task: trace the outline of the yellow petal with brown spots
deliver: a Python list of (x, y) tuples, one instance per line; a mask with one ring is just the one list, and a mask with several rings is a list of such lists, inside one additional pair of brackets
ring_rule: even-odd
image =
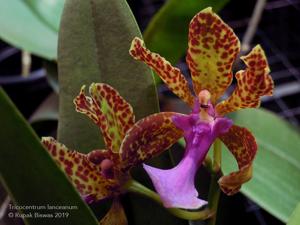
[(257, 150), (257, 145), (255, 139), (248, 129), (233, 125), (228, 132), (220, 136), (220, 138), (230, 151), (233, 155), (237, 161), (238, 166), (240, 171), (233, 172), (228, 175), (221, 177), (218, 182), (223, 192), (229, 195), (232, 195), (236, 193), (240, 190), (242, 184), (246, 182), (251, 179), (252, 175), (252, 163), (255, 157)]
[(144, 42), (140, 39), (136, 37), (132, 42), (129, 52), (133, 58), (141, 61), (145, 63), (156, 72), (165, 83), (171, 91), (185, 102), (192, 107), (193, 105), (194, 98), (188, 86), (188, 82), (187, 81), (178, 68), (172, 66), (167, 60), (156, 53), (153, 53), (145, 47)]
[(118, 182), (112, 179), (108, 179), (102, 174), (101, 167), (97, 166), (88, 160), (85, 154), (80, 153), (69, 149), (68, 148), (51, 137), (43, 137), (42, 142), (45, 147), (61, 169), (65, 172), (82, 196), (90, 200), (100, 200), (111, 196), (116, 193), (116, 189), (118, 186)]
[(113, 200), (113, 203), (110, 209), (106, 215), (102, 218), (99, 224), (100, 225), (126, 225), (128, 224), (126, 215), (122, 205), (121, 204), (119, 200), (117, 198)]
[(228, 99), (221, 102), (216, 106), (216, 110), (219, 115), (223, 115), (244, 108), (252, 108), (259, 107), (260, 103), (260, 96), (270, 95), (269, 96), (273, 94), (274, 84), (271, 76), (269, 75), (270, 71), (268, 64), (267, 59), (263, 50), (260, 45), (257, 45), (248, 55), (240, 58), (245, 62), (247, 69), (237, 72), (236, 76), (237, 82), (237, 86), (232, 94)]
[(135, 165), (139, 164), (161, 153), (175, 143), (180, 138), (183, 136), (183, 131), (179, 129), (173, 124), (172, 119), (173, 115), (182, 115), (182, 114), (170, 112), (163, 112), (161, 113), (153, 114), (137, 122), (128, 132), (122, 144), (121, 149), (121, 158), (124, 165), (124, 170), (128, 169)]
[(100, 83), (92, 83), (89, 90), (91, 97), (85, 95), (83, 86), (78, 96), (73, 100), (76, 106), (76, 110), (90, 117), (100, 128), (102, 132), (106, 145), (108, 149), (114, 152), (119, 152), (120, 146), (126, 132), (131, 128), (134, 123), (134, 117), (133, 110), (131, 106), (127, 101), (123, 99), (117, 91), (110, 86), (106, 84)]
[(186, 60), (190, 70), (193, 82), (194, 90), (197, 96), (200, 91), (206, 89), (212, 94), (212, 103), (215, 103), (218, 98), (223, 94), (232, 81), (232, 65), (240, 49), (240, 43), (237, 37), (229, 26), (222, 21), (212, 10), (210, 7), (209, 7), (196, 14), (189, 24), (188, 49)]

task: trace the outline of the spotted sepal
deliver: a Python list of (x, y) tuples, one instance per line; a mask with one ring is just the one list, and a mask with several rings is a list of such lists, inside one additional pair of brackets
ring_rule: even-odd
[(174, 125), (172, 121), (172, 116), (181, 114), (170, 112), (163, 112), (161, 113), (153, 114), (137, 122), (128, 132), (122, 144), (121, 149), (121, 156), (123, 164), (123, 169), (127, 170), (133, 166), (141, 163), (161, 153), (175, 143), (179, 138), (183, 136), (183, 132)]
[(114, 152), (119, 152), (120, 146), (125, 134), (134, 123), (134, 116), (132, 108), (130, 104), (123, 99), (117, 91), (110, 86), (106, 84), (100, 83), (92, 83), (89, 90), (91, 97), (85, 95), (84, 90), (85, 87), (83, 86), (78, 96), (74, 99), (74, 103), (77, 111), (85, 114), (91, 118), (100, 128), (102, 132), (106, 145), (108, 149)]
[(139, 60), (145, 63), (156, 72), (165, 83), (171, 91), (185, 102), (192, 107), (193, 105), (194, 98), (188, 86), (188, 82), (187, 81), (178, 68), (172, 66), (167, 60), (156, 53), (153, 53), (145, 47), (144, 42), (140, 39), (136, 37), (132, 42), (129, 52), (134, 59)]
[(212, 11), (211, 7), (209, 7), (196, 14), (190, 22), (188, 40), (188, 50), (186, 60), (190, 70), (193, 82), (194, 91), (197, 95), (202, 90), (207, 89), (212, 95), (212, 103), (215, 103), (218, 98), (223, 94), (232, 81), (233, 76), (232, 73), (232, 65), (240, 50), (240, 44), (239, 40), (230, 27), (226, 24)]
[(232, 195), (236, 193), (240, 190), (242, 184), (250, 180), (252, 176), (252, 164), (256, 154), (257, 150), (257, 145), (255, 139), (248, 129), (233, 125), (228, 132), (220, 136), (220, 138), (234, 156), (237, 162), (239, 170), (231, 173), (220, 178), (218, 182), (223, 192), (228, 195)]
[(100, 225), (127, 225), (128, 223), (126, 215), (123, 207), (118, 198), (114, 199), (111, 207), (107, 214), (102, 218), (99, 224)]
[(267, 59), (263, 50), (260, 45), (257, 45), (248, 55), (241, 58), (246, 65), (246, 69), (236, 73), (237, 86), (232, 94), (228, 99), (221, 102), (216, 106), (216, 110), (219, 115), (223, 115), (244, 108), (254, 108), (259, 107), (260, 103), (260, 97), (267, 95), (269, 96), (273, 94), (274, 84), (271, 76), (269, 75), (270, 71), (268, 64)]
[(43, 137), (42, 142), (45, 147), (61, 169), (65, 172), (82, 196), (90, 201), (100, 200), (113, 195), (118, 184), (116, 180), (105, 178), (101, 170), (101, 167), (97, 166), (88, 160), (85, 154), (80, 153), (69, 149), (64, 145), (58, 142), (52, 137)]

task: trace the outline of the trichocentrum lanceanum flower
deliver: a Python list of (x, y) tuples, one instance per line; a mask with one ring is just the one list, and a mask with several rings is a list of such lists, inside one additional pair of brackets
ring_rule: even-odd
[(187, 81), (178, 68), (174, 67), (164, 58), (146, 48), (142, 40), (138, 38), (134, 38), (129, 53), (137, 60), (144, 62), (158, 74), (172, 92), (193, 108), (190, 115), (174, 115), (171, 120), (178, 128), (184, 131), (186, 146), (184, 157), (176, 167), (167, 170), (163, 170), (144, 165), (157, 191), (160, 195), (166, 207), (176, 207), (194, 209), (205, 205), (206, 201), (197, 198), (198, 193), (194, 185), (194, 178), (197, 170), (202, 163), (212, 143), (218, 138), (226, 145), (237, 161), (239, 170), (219, 179), (219, 185), (224, 192), (231, 195), (239, 191), (241, 185), (250, 179), (252, 175), (252, 163), (257, 151), (257, 146), (254, 138), (250, 131), (245, 128), (234, 125), (231, 120), (224, 117), (225, 114), (244, 108), (258, 107), (260, 103), (260, 97), (266, 95), (272, 95), (274, 86), (265, 54), (260, 45), (255, 46), (248, 55), (241, 57), (247, 68), (236, 73), (237, 85), (232, 94), (226, 100), (218, 101), (233, 80), (232, 66), (240, 50), (240, 44), (239, 40), (230, 27), (221, 20), (210, 8), (206, 8), (193, 17), (189, 25), (188, 46), (186, 61), (190, 70), (195, 96), (191, 92)]

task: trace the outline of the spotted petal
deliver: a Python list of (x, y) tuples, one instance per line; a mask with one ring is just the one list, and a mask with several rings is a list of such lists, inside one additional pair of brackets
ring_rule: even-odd
[(159, 55), (160, 54), (153, 53), (145, 47), (144, 42), (140, 39), (136, 37), (132, 42), (131, 48), (130, 48), (129, 52), (133, 57), (133, 58), (141, 61), (145, 63), (157, 73), (160, 77), (166, 84), (171, 91), (188, 104), (192, 107), (193, 105), (193, 96), (190, 91), (187, 81), (178, 68), (174, 67), (164, 58)]
[(171, 117), (175, 115), (181, 115), (181, 114), (170, 112), (163, 112), (161, 113), (153, 114), (137, 122), (128, 132), (122, 144), (121, 149), (121, 157), (124, 164), (124, 169), (127, 170), (133, 166), (153, 157), (161, 153), (168, 148), (178, 140), (184, 133), (174, 125), (172, 121)]
[(102, 132), (107, 148), (114, 152), (118, 152), (120, 148), (121, 142), (123, 139), (127, 130), (134, 124), (134, 116), (132, 108), (130, 104), (123, 99), (117, 91), (110, 86), (106, 84), (100, 83), (93, 83), (90, 87), (90, 93), (91, 97), (84, 95), (84, 85), (82, 88), (78, 96), (74, 100), (76, 107), (77, 111), (85, 114), (91, 118), (100, 128)]
[(219, 179), (219, 184), (222, 190), (228, 195), (232, 195), (238, 192), (241, 187), (241, 185), (251, 179), (252, 175), (252, 163), (255, 157), (257, 150), (257, 145), (255, 139), (252, 135), (250, 131), (245, 128), (233, 125), (227, 133), (223, 134), (220, 138), (234, 156), (238, 163), (239, 171), (233, 172), (228, 175), (224, 176)]
[(210, 7), (209, 7), (196, 14), (189, 24), (188, 49), (186, 60), (190, 70), (193, 82), (194, 91), (197, 94), (204, 89), (208, 90), (212, 95), (212, 103), (215, 103), (218, 98), (223, 94), (232, 81), (232, 65), (240, 49), (240, 42), (230, 27), (226, 24), (214, 13)]
[(111, 179), (106, 179), (103, 175), (100, 167), (98, 167), (91, 162), (87, 159), (86, 155), (80, 153), (75, 151), (69, 150), (62, 144), (58, 142), (53, 138), (49, 137), (45, 137), (41, 139), (45, 147), (57, 163), (62, 170), (66, 173), (72, 182), (76, 187), (83, 197), (89, 200), (98, 200), (103, 199), (112, 195), (114, 190), (117, 186), (117, 182)]
[(102, 225), (126, 225), (128, 224), (125, 212), (124, 211), (123, 207), (119, 201), (119, 199), (114, 199), (113, 203), (110, 209), (103, 219), (101, 220), (99, 224)]
[(223, 115), (226, 113), (232, 112), (244, 108), (255, 107), (259, 107), (260, 103), (260, 97), (266, 95), (273, 95), (274, 84), (272, 79), (269, 74), (270, 70), (268, 64), (267, 59), (263, 50), (260, 45), (257, 45), (248, 55), (240, 58), (245, 62), (247, 69), (237, 72), (236, 76), (237, 82), (237, 86), (232, 94), (228, 99), (223, 101), (216, 106), (216, 110), (219, 115)]

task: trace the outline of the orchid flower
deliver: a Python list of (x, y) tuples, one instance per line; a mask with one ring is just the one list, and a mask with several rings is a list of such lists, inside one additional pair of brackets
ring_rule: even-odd
[(129, 51), (134, 59), (142, 61), (155, 71), (166, 84), (171, 91), (189, 105), (193, 109), (190, 115), (174, 115), (172, 119), (173, 123), (184, 132), (184, 136), (186, 143), (186, 149), (183, 159), (172, 169), (164, 170), (143, 165), (149, 175), (157, 191), (164, 202), (165, 207), (176, 207), (194, 209), (203, 206), (207, 202), (198, 198), (198, 193), (195, 187), (194, 182), (196, 171), (202, 163), (212, 143), (218, 138), (226, 145), (237, 161), (239, 170), (221, 177), (218, 182), (223, 192), (229, 195), (237, 193), (243, 183), (247, 182), (252, 176), (252, 164), (257, 151), (255, 139), (249, 130), (232, 124), (232, 121), (224, 117), (225, 114), (244, 108), (260, 106), (260, 97), (266, 95), (272, 95), (274, 86), (265, 54), (260, 45), (255, 46), (248, 55), (241, 57), (247, 68), (236, 73), (237, 85), (230, 98), (217, 102), (231, 83), (233, 78), (232, 71), (232, 65), (240, 50), (240, 42), (230, 27), (223, 22), (210, 8), (206, 8), (193, 17), (189, 25), (188, 46), (186, 61), (190, 70), (195, 96), (191, 93), (187, 81), (178, 68), (173, 67), (166, 59), (146, 48), (142, 40), (135, 38)]
[(107, 198), (113, 198), (114, 200), (111, 208), (105, 217), (101, 220), (100, 224), (116, 224), (123, 225), (127, 224), (127, 220), (123, 208), (118, 199), (119, 195), (127, 191), (126, 185), (131, 179), (129, 171), (132, 167), (160, 153), (176, 142), (182, 135), (182, 131), (173, 124), (171, 117), (177, 113), (167, 112), (154, 114), (142, 119), (135, 123), (135, 117), (131, 105), (122, 98), (117, 91), (107, 84), (99, 83), (95, 83), (90, 86), (90, 96), (86, 96), (84, 91), (85, 86), (82, 87), (78, 96), (73, 100), (77, 111), (86, 115), (100, 128), (106, 145), (106, 149), (102, 149), (94, 150), (87, 154), (83, 154), (73, 150), (69, 150), (66, 146), (58, 142), (53, 137), (46, 137), (42, 138), (42, 142), (48, 151), (58, 164), (65, 172), (87, 203), (89, 203)]

